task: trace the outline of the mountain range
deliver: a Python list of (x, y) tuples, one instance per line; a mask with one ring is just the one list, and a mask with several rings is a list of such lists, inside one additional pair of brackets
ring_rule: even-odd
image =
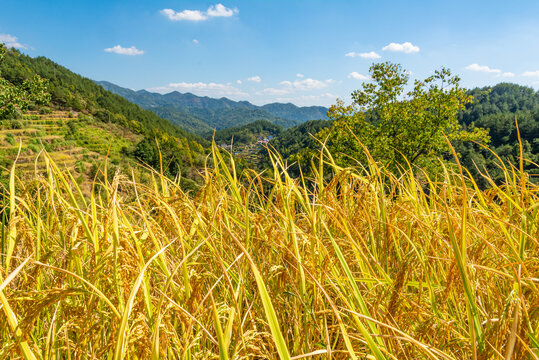
[(244, 125), (259, 120), (266, 120), (274, 124), (287, 128), (297, 125), (310, 120), (328, 119), (327, 114), (328, 109), (320, 106), (299, 107), (291, 103), (272, 103), (261, 106), (255, 105), (247, 101), (236, 101), (223, 97), (218, 99), (198, 96), (191, 93), (181, 93), (176, 91), (165, 94), (154, 93), (144, 90), (136, 91), (122, 87), (106, 81), (95, 81), (105, 89), (119, 95), (136, 104), (155, 113), (161, 117), (190, 132), (197, 134), (205, 134), (214, 130), (219, 130)]

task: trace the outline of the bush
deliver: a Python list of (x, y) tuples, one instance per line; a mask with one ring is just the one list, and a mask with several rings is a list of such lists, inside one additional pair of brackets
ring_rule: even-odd
[(16, 129), (23, 129), (24, 127), (24, 125), (22, 121), (18, 120), (7, 120), (5, 124), (6, 128), (9, 129), (15, 130)]
[(27, 147), (30, 151), (34, 153), (38, 153), (40, 151), (40, 147), (38, 145), (32, 144), (28, 144)]
[(81, 159), (80, 159), (76, 161), (75, 165), (75, 169), (78, 173), (83, 174), (86, 172), (86, 167), (84, 163)]
[(75, 135), (78, 131), (78, 125), (76, 121), (72, 120), (71, 120), (67, 122), (68, 134), (73, 135)]
[(82, 175), (79, 175), (76, 179), (77, 186), (78, 184), (79, 186), (83, 184), (85, 179), (84, 176), (85, 175), (80, 174)]
[(15, 145), (16, 141), (14, 135), (10, 133), (8, 133), (5, 138), (6, 141), (11, 145)]

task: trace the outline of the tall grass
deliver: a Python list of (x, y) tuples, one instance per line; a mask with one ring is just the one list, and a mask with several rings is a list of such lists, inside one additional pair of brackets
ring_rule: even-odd
[[(195, 194), (185, 194), (176, 182), (153, 171), (150, 186), (135, 182), (133, 177), (116, 174), (112, 182), (94, 183), (92, 193), (86, 196), (69, 173), (47, 157), (46, 173), (36, 173), (32, 181), (17, 179), (15, 164), (2, 215), (0, 286), (0, 358), (51, 359), (438, 359), (539, 359), (539, 190), (521, 170), (505, 165), (506, 182), (481, 192), (463, 169), (446, 168), (442, 178), (432, 179), (418, 169), (397, 177), (371, 162), (365, 172), (337, 167), (326, 153), (323, 162), (313, 164), (314, 179), (291, 179), (278, 155), (272, 153), (273, 171), (266, 173), (246, 172), (240, 180), (232, 160), (213, 149), (213, 169), (205, 169), (203, 187)], [(324, 181), (327, 170), (332, 172), (332, 181)]]

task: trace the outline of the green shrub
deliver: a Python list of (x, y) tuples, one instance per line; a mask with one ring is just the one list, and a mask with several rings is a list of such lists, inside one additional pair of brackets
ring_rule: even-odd
[(24, 127), (24, 125), (22, 121), (18, 120), (7, 120), (5, 123), (5, 127), (8, 129), (13, 129), (11, 130), (19, 129), (23, 129)]
[(40, 147), (38, 145), (34, 144), (29, 144), (28, 146), (27, 144), (27, 149), (31, 150), (34, 153), (38, 153), (40, 151)]
[(14, 135), (10, 133), (8, 133), (5, 138), (6, 141), (11, 145), (15, 145), (16, 141)]
[(86, 172), (86, 167), (84, 162), (80, 159), (78, 159), (75, 164), (75, 168), (78, 173), (83, 174)]

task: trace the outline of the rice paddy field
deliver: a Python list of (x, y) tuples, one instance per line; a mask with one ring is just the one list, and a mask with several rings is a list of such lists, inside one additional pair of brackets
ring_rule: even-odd
[(40, 155), (44, 166), (30, 178), (19, 179), (16, 161), (12, 168), (1, 211), (0, 322), (0, 359), (450, 359), (539, 359), (539, 188), (519, 166), (505, 165), (505, 182), (480, 191), (462, 168), (447, 166), (443, 175), (433, 180), (416, 168), (398, 177), (383, 170), (373, 159), (366, 170), (338, 168), (327, 153), (314, 167), (313, 179), (291, 179), (278, 156), (273, 156), (273, 171), (235, 173), (235, 164), (213, 147), (212, 164), (202, 175), (205, 183), (197, 193), (184, 193), (175, 181), (153, 172), (152, 181), (141, 185), (128, 174), (116, 174), (111, 182), (93, 182), (91, 194), (84, 194), (70, 172), (45, 153)]
[(75, 114), (66, 111), (50, 109), (49, 112), (41, 113), (37, 111), (31, 111), (18, 120), (10, 119), (0, 124), (0, 179), (7, 179), (13, 162), (17, 158), (17, 175), (22, 179), (33, 178), (36, 170), (42, 172), (46, 165), (43, 156), (37, 156), (42, 150), (46, 150), (50, 159), (63, 168), (68, 169), (77, 180), (78, 184), (83, 187), (86, 194), (93, 178), (89, 171), (94, 165), (101, 164), (108, 155), (108, 162), (121, 163), (128, 163), (126, 156), (122, 154), (122, 148), (129, 148), (143, 137), (129, 132), (114, 124), (107, 124), (98, 122), (83, 114)]

